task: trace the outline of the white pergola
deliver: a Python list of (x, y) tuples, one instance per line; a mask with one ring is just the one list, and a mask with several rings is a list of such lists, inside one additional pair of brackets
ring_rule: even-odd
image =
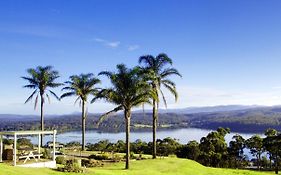
[(41, 135), (53, 135), (53, 145), (54, 143), (53, 150), (53, 161), (55, 161), (55, 153), (56, 145), (55, 147), (56, 139), (56, 135), (57, 131), (55, 130), (51, 131), (6, 131), (0, 132), (0, 162), (3, 162), (2, 158), (3, 154), (3, 136), (12, 136), (14, 137), (13, 152), (13, 162), (14, 166), (16, 166), (17, 156), (17, 136), (21, 136), (25, 135), (26, 136), (33, 135), (37, 135), (38, 137), (38, 152), (40, 155), (41, 139)]

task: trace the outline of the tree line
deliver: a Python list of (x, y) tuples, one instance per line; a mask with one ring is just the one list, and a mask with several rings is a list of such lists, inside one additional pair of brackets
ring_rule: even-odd
[[(219, 128), (216, 130), (211, 132), (206, 136), (201, 138), (199, 142), (194, 140), (190, 141), (186, 144), (182, 144), (177, 140), (170, 137), (156, 140), (157, 148), (157, 156), (166, 156), (175, 155), (180, 158), (185, 158), (194, 160), (206, 166), (225, 168), (238, 168), (242, 169), (247, 168), (256, 168), (259, 170), (275, 170), (276, 174), (278, 174), (280, 163), (281, 151), (280, 153), (281, 141), (281, 134), (274, 129), (268, 129), (264, 132), (265, 138), (258, 135), (254, 135), (247, 139), (238, 134), (234, 135), (228, 145), (225, 140), (225, 136), (230, 133), (230, 129), (226, 128)], [(87, 150), (91, 151), (114, 152), (125, 153), (126, 149), (125, 141), (120, 140), (115, 143), (112, 143), (107, 140), (103, 140), (93, 144), (89, 143), (87, 145)], [(153, 142), (144, 142), (139, 139), (131, 143), (131, 153), (138, 154), (152, 154)], [(245, 152), (246, 148), (254, 158), (250, 161), (248, 156)], [(72, 145), (76, 143), (68, 143)]]
[[(176, 89), (176, 84), (169, 78), (173, 75), (180, 76), (182, 75), (176, 69), (172, 67), (173, 61), (166, 54), (162, 53), (155, 57), (151, 55), (147, 55), (139, 57), (139, 65), (129, 69), (125, 64), (118, 64), (116, 67), (117, 71), (103, 71), (98, 74), (98, 76), (106, 76), (111, 83), (111, 87), (107, 88), (97, 87), (101, 84), (101, 80), (98, 77), (91, 73), (70, 76), (68, 81), (61, 83), (56, 81), (60, 77), (58, 71), (54, 70), (52, 66), (39, 66), (35, 68), (31, 68), (27, 70), (28, 76), (21, 77), (29, 83), (23, 87), (26, 88), (33, 89), (32, 93), (25, 102), (26, 103), (35, 98), (34, 108), (36, 108), (40, 97), (41, 130), (44, 131), (44, 105), (46, 100), (50, 101), (50, 96), (54, 97), (58, 100), (71, 96), (77, 97), (74, 103), (79, 102), (82, 110), (81, 120), (82, 140), (82, 150), (85, 150), (85, 139), (87, 111), (87, 103), (89, 102), (94, 103), (97, 99), (102, 99), (109, 103), (114, 104), (116, 107), (112, 110), (106, 113), (100, 117), (99, 123), (101, 122), (113, 112), (123, 111), (124, 113), (126, 137), (126, 164), (125, 168), (129, 170), (130, 152), (130, 144), (129, 140), (130, 136), (131, 114), (132, 107), (137, 107), (146, 104), (150, 104), (153, 108), (152, 116), (153, 120), (153, 147), (152, 152), (153, 158), (156, 158), (157, 151), (156, 134), (158, 115), (158, 110), (160, 98), (161, 97), (166, 107), (167, 103), (162, 88), (163, 87), (173, 94), (176, 101), (178, 97)], [(65, 91), (60, 97), (51, 89), (63, 86), (62, 91)], [(90, 96), (93, 98), (89, 101)], [(43, 146), (43, 138), (41, 141)]]

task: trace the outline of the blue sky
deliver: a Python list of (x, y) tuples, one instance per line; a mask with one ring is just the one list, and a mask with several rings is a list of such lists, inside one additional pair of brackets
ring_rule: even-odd
[[(1, 81), (0, 92), (0, 113), (37, 114), (38, 110), (34, 112), (32, 104), (22, 104), (32, 91), (21, 87), (26, 83), (19, 78), (26, 74), (26, 69), (40, 65), (53, 65), (61, 74), (59, 81), (65, 81), (70, 75), (91, 72), (96, 74), (103, 70), (114, 70), (117, 63), (124, 63), (130, 66), (136, 65), (139, 56), (146, 54), (156, 55), (162, 52), (167, 53), (174, 61), (174, 66), (182, 73), (183, 78), (173, 78), (177, 83), (180, 99), (176, 104), (168, 94), (169, 108), (180, 108), (194, 106), (206, 106), (236, 104), (253, 105), (277, 105), (281, 104), (281, 14), (281, 2), (277, 0), (266, 1), (258, 0), (237, 0), (233, 1), (217, 0), (140, 0), (136, 1), (122, 0), (88, 0), (78, 1), (65, 0), (31, 1), (12, 0), (8, 1), (0, 1), (0, 77)], [(70, 98), (61, 102), (53, 100), (51, 104), (46, 105), (46, 114), (70, 113), (79, 110), (79, 106), (73, 106), (74, 99)], [(100, 102), (89, 106), (89, 112), (104, 112), (113, 106)], [(56, 89), (57, 94), (61, 94), (60, 89)], [(105, 79), (102, 84), (109, 85)]]

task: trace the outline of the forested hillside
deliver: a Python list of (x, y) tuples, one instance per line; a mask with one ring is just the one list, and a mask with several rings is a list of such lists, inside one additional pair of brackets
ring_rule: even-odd
[[(281, 123), (281, 107), (259, 107), (246, 109), (227, 111), (209, 112), (187, 113), (178, 112), (175, 110), (169, 113), (161, 112), (159, 115), (159, 129), (171, 129), (188, 127), (192, 127), (210, 129), (215, 129), (219, 127), (228, 127), (235, 132), (262, 132), (268, 128), (274, 128), (281, 131), (280, 121)], [(0, 130), (39, 129), (39, 116), (30, 116), (8, 115), (1, 115)], [(46, 128), (51, 129), (55, 128), (61, 132), (77, 130), (80, 130), (81, 116), (78, 114), (68, 114), (70, 115), (46, 116)], [(87, 129), (97, 129), (101, 131), (113, 132), (124, 131), (124, 120), (122, 114), (116, 113), (114, 116), (104, 120), (98, 128), (96, 124), (101, 114), (89, 114), (86, 124)], [(146, 130), (150, 130), (152, 122), (151, 116), (152, 114), (148, 112), (143, 113), (141, 112), (136, 112), (132, 114), (132, 130), (137, 130), (141, 131)]]

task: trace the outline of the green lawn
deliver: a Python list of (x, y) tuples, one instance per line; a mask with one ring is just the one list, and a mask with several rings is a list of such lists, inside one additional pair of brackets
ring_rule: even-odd
[[(211, 168), (205, 167), (193, 161), (185, 159), (171, 158), (166, 158), (164, 159), (135, 161), (131, 161), (131, 170), (124, 170), (124, 163), (118, 163), (105, 166), (106, 167), (89, 169), (87, 174), (100, 175), (164, 175), (168, 174), (175, 175), (260, 175), (275, 174), (272, 172), (261, 172), (242, 170), (223, 169), (215, 168)], [(0, 164), (0, 175), (53, 175), (74, 174), (72, 173), (64, 173), (58, 172), (54, 170), (43, 168), (38, 169), (14, 167), (3, 164)]]

